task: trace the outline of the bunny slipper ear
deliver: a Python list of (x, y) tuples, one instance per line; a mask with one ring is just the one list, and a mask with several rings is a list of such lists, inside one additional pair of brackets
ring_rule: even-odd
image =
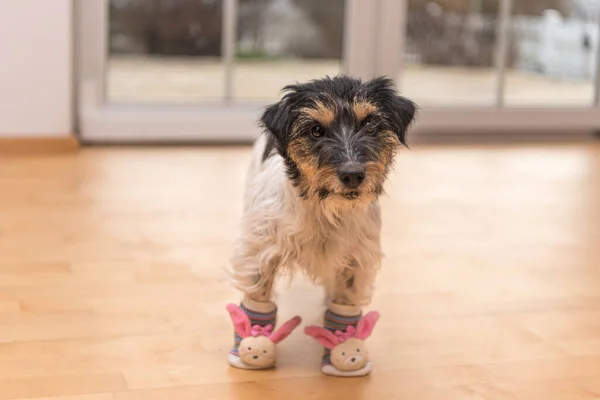
[(304, 329), (304, 333), (314, 338), (321, 344), (328, 349), (331, 350), (336, 347), (339, 343), (338, 338), (332, 333), (326, 329), (318, 326), (309, 326)]
[(248, 317), (237, 305), (233, 304), (229, 304), (225, 307), (229, 313), (234, 326), (236, 332), (241, 338), (245, 338), (249, 336), (251, 332), (251, 325), (250, 321)]
[(362, 317), (357, 326), (356, 331), (355, 337), (360, 338), (358, 339), (364, 340), (370, 336), (375, 326), (379, 319), (380, 315), (377, 311), (371, 311)]
[(296, 316), (286, 322), (277, 330), (269, 336), (270, 340), (276, 344), (280, 342), (289, 336), (297, 327), (302, 321), (300, 317)]

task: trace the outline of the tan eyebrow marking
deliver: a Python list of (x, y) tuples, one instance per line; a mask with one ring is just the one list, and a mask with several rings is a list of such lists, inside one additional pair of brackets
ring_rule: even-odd
[(377, 107), (374, 104), (367, 101), (363, 101), (359, 100), (353, 104), (353, 111), (358, 121), (361, 121), (371, 114), (377, 111)]
[(324, 104), (324, 102), (316, 101), (314, 107), (306, 107), (301, 110), (303, 112), (307, 115), (320, 123), (325, 127), (329, 126), (333, 122), (335, 118), (336, 111), (335, 107)]

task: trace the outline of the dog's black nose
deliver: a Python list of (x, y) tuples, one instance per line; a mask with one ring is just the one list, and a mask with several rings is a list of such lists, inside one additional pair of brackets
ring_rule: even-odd
[(365, 178), (365, 169), (362, 165), (356, 164), (350, 164), (340, 167), (338, 170), (338, 176), (340, 180), (347, 188), (354, 189), (358, 188)]
[(356, 358), (354, 357), (352, 358), (351, 359), (352, 364), (353, 363), (356, 362)]
[(258, 359), (260, 357), (256, 356), (251, 357), (254, 359)]

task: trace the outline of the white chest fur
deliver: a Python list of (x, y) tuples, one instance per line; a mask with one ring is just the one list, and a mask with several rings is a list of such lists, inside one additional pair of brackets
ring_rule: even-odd
[(379, 268), (381, 256), (380, 241), (381, 220), (378, 202), (352, 207), (327, 207), (317, 198), (302, 199), (286, 177), (282, 157), (273, 156), (262, 162), (264, 143), (262, 138), (256, 143), (254, 156), (247, 179), (241, 235), (232, 261), (237, 271), (244, 270), (249, 279), (244, 286), (260, 284), (251, 280), (251, 276), (268, 276), (276, 269), (277, 273), (302, 271), (316, 282), (328, 286), (332, 291), (336, 276), (349, 268), (371, 275)]

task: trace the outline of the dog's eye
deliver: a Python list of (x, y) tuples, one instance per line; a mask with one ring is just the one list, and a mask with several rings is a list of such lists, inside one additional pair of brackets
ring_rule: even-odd
[(345, 356), (345, 352), (342, 352), (342, 356)]
[(321, 126), (317, 125), (316, 125), (311, 128), (311, 135), (316, 138), (319, 138), (323, 136), (324, 132), (323, 128)]
[(358, 354), (360, 351), (360, 349), (355, 350), (357, 351)]
[(251, 349), (251, 347), (246, 348), (250, 351)]
[(376, 126), (372, 123), (368, 123), (365, 128), (366, 133), (371, 135), (376, 133)]

